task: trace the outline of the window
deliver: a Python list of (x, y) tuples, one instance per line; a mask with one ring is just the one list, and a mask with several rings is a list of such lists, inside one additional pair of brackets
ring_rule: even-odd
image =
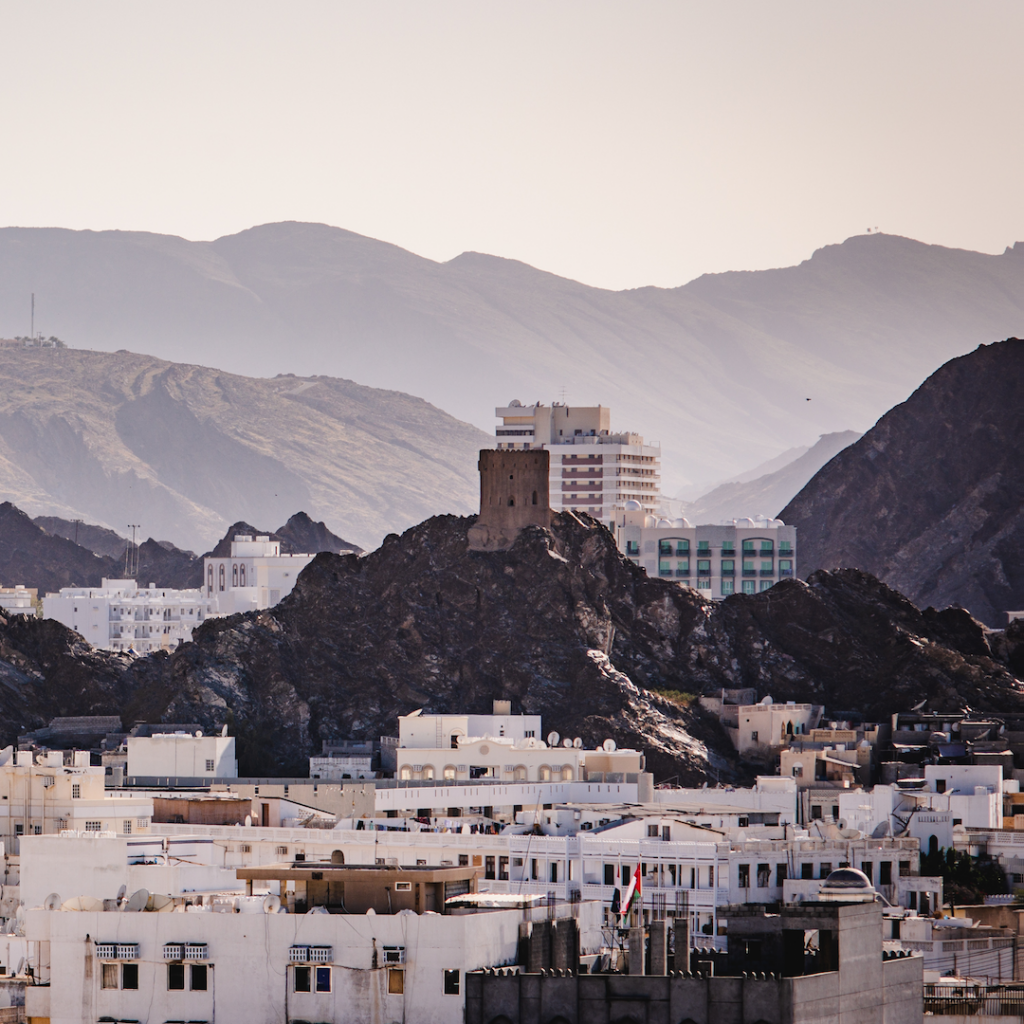
[(208, 967), (204, 964), (190, 964), (190, 989), (193, 991), (206, 991), (208, 984)]
[(751, 595), (756, 592), (755, 581), (753, 580), (744, 580), (742, 584), (742, 593)]
[(759, 591), (762, 592), (769, 590), (773, 585), (773, 581), (769, 580), (761, 580), (760, 582)]
[(698, 554), (702, 553), (707, 554), (710, 550), (710, 541), (704, 540), (698, 540), (697, 544)]
[(760, 552), (763, 558), (764, 557), (773, 553), (773, 542), (769, 540), (762, 540), (760, 543)]
[(139, 987), (139, 971), (137, 963), (125, 963), (121, 965), (121, 985), (122, 989), (131, 990), (137, 990)]
[(779, 576), (792, 576), (793, 573), (792, 560), (784, 559), (779, 559)]
[(791, 771), (792, 777), (797, 778), (801, 778), (803, 775), (803, 768), (802, 764), (793, 764)]
[(751, 730), (751, 742), (758, 742), (758, 736), (759, 734), (757, 730)]
[(238, 587), (238, 565), (234, 564), (232, 567), (232, 587)]
[(757, 888), (767, 888), (770, 884), (770, 865), (766, 864), (758, 864), (757, 869)]
[(239, 568), (240, 578), (240, 583), (241, 587), (246, 587), (246, 568), (245, 564), (241, 564)]
[(734, 580), (730, 579), (722, 579), (721, 584), (721, 596), (728, 596), (734, 594)]
[(659, 555), (672, 555), (672, 548), (671, 541), (665, 540), (661, 540), (659, 543)]
[(734, 542), (728, 541), (724, 541), (722, 545), (722, 549), (721, 553), (723, 558), (727, 556), (735, 556), (735, 549)]
[(676, 556), (682, 556), (689, 554), (689, 540), (678, 540), (676, 547)]
[(649, 824), (647, 827), (647, 834), (648, 838), (659, 838), (659, 826), (656, 824)]
[(816, 804), (811, 806), (811, 816), (812, 820), (818, 820), (823, 818), (822, 808), (821, 805)]
[(723, 559), (721, 565), (721, 571), (723, 575), (734, 575), (735, 571), (735, 559)]
[(167, 990), (184, 990), (185, 986), (185, 965), (181, 963), (170, 963), (167, 968)]
[(708, 577), (700, 577), (697, 581), (697, 589), (704, 590), (711, 590), (711, 579)]
[(746, 864), (740, 864), (738, 867), (738, 888), (749, 888), (750, 882), (750, 867)]
[(677, 562), (676, 573), (677, 576), (690, 576), (689, 559), (682, 559)]
[(128, 835), (132, 834), (132, 821), (126, 819), (123, 822), (122, 830), (123, 828), (123, 834)]
[(745, 553), (749, 552), (753, 553), (755, 549), (754, 546), (754, 542), (751, 540), (743, 540), (742, 543), (742, 551)]
[(98, 821), (86, 821), (85, 826), (85, 831), (101, 832), (102, 828), (102, 822)]
[(492, 854), (485, 857), (485, 879), (491, 880), (495, 880), (495, 858)]
[(443, 986), (445, 995), (453, 995), (458, 996), (460, 993), (460, 969), (443, 969)]
[(72, 783), (72, 799), (79, 799), (81, 796), (81, 787), (79, 783)]
[(634, 556), (639, 555), (639, 543), (636, 541), (626, 541), (626, 552), (627, 556)]
[(214, 759), (205, 759), (205, 769), (207, 772), (211, 772), (215, 770), (215, 763)]
[(809, 863), (801, 863), (801, 879), (805, 880), (809, 880), (813, 878), (813, 864)]
[(666, 559), (661, 559), (659, 562), (659, 576), (672, 576), (672, 570), (670, 561)]
[(294, 978), (293, 991), (298, 992), (311, 992), (311, 968), (308, 966), (296, 966), (294, 969)]
[(469, 854), (458, 854), (458, 862), (459, 866), (469, 866)]
[(388, 994), (404, 994), (404, 969), (394, 968), (388, 970)]
[(901, 877), (903, 877), (911, 875), (911, 863), (908, 861), (899, 861), (899, 873)]
[(603, 870), (604, 884), (607, 886), (611, 886), (615, 884), (615, 866), (612, 864), (603, 864)]
[(936, 779), (936, 792), (941, 794), (945, 792), (946, 788), (946, 779)]
[(225, 588), (225, 567), (222, 563), (219, 567), (218, 579), (219, 585), (219, 590), (224, 592)]
[(785, 863), (778, 863), (776, 866), (776, 876), (775, 885), (781, 888), (788, 877), (788, 865)]
[(821, 862), (819, 866), (819, 879), (823, 880), (826, 879), (832, 870), (832, 864), (829, 862)]
[(60, 832), (68, 829), (68, 820), (65, 818), (58, 818), (56, 822), (56, 828), (58, 832)]
[(710, 559), (697, 559), (697, 575), (711, 575), (711, 564)]
[(773, 573), (773, 563), (769, 560), (762, 560), (760, 566), (761, 575)]
[(499, 863), (498, 880), (509, 880), (509, 856), (499, 856)]
[(879, 864), (879, 885), (891, 885), (892, 881), (892, 863), (889, 861), (881, 861)]
[(456, 776), (456, 770), (454, 765), (448, 765), (443, 768), (443, 779), (447, 781), (455, 780)]

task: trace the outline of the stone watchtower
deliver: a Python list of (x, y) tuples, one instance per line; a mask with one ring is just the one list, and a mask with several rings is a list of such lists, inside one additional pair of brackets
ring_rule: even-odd
[(508, 451), (484, 449), (479, 452), (480, 494), (480, 512), (477, 522), (467, 531), (471, 550), (503, 550), (511, 546), (521, 529), (530, 525), (549, 527), (552, 515), (549, 498), (549, 454), (547, 450)]

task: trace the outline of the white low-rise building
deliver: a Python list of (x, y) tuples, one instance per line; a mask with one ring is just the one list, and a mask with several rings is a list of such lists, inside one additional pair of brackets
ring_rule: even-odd
[(225, 735), (203, 735), (201, 730), (194, 733), (180, 731), (160, 732), (157, 726), (149, 736), (128, 736), (127, 743), (127, 775), (134, 779), (225, 779), (239, 777), (235, 753), (235, 738)]
[(671, 519), (657, 516), (637, 502), (627, 502), (624, 510), (615, 514), (613, 531), (620, 552), (644, 568), (649, 576), (670, 578), (694, 588), (707, 598), (718, 600), (735, 593), (754, 594), (768, 589), (779, 581), (796, 576), (796, 528), (774, 518), (738, 519), (727, 524), (692, 525), (684, 518)]
[(206, 557), (204, 561), (205, 597), (215, 599), (218, 613), (227, 615), (272, 607), (292, 590), (299, 574), (314, 558), (316, 554), (281, 554), (279, 541), (273, 541), (267, 536), (237, 535), (231, 542), (230, 557)]
[(36, 608), (37, 590), (33, 588), (27, 588), (23, 585), (17, 585), (13, 587), (0, 587), (0, 613), (7, 615), (15, 615), (36, 616)]
[(143, 588), (134, 580), (103, 579), (99, 588), (62, 588), (59, 593), (49, 593), (43, 599), (43, 617), (53, 619), (78, 632), (95, 648), (116, 651), (131, 651), (141, 655), (161, 650), (169, 650), (191, 640), (193, 630), (217, 610), (215, 603), (204, 598), (200, 590), (177, 590), (157, 587), (153, 584)]

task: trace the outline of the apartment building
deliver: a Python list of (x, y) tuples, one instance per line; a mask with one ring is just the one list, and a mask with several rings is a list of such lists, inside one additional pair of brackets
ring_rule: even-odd
[(268, 536), (240, 535), (232, 539), (230, 557), (205, 557), (204, 562), (204, 597), (215, 600), (217, 610), (222, 616), (272, 607), (291, 591), (299, 574), (314, 558), (315, 554), (281, 554), (279, 541), (271, 541)]
[(495, 416), (502, 421), (496, 429), (496, 448), (507, 450), (547, 449), (550, 454), (550, 502), (552, 510), (577, 509), (610, 523), (615, 512), (624, 510), (628, 502), (635, 500), (644, 511), (654, 514), (659, 503), (661, 450), (659, 445), (649, 444), (637, 433), (612, 431), (609, 407), (572, 407), (564, 403), (524, 405), (516, 399), (507, 406), (495, 409)]
[(0, 613), (7, 615), (17, 615), (36, 616), (37, 589), (33, 588), (27, 588), (23, 585), (16, 585), (12, 587), (0, 587)]
[(754, 594), (768, 589), (779, 581), (796, 576), (796, 528), (776, 519), (738, 519), (728, 524), (693, 526), (684, 518), (670, 519), (653, 515), (653, 511), (635, 500), (613, 515), (613, 530), (618, 548), (626, 556), (644, 568), (649, 575), (673, 579), (695, 588), (707, 598), (718, 600), (736, 593)]
[(43, 598), (43, 617), (53, 619), (78, 632), (95, 648), (114, 651), (130, 651), (141, 655), (174, 648), (191, 640), (193, 630), (217, 610), (216, 603), (203, 595), (199, 589), (181, 590), (158, 588), (152, 583), (147, 587), (140, 587), (134, 579), (104, 579), (99, 588), (64, 588)]

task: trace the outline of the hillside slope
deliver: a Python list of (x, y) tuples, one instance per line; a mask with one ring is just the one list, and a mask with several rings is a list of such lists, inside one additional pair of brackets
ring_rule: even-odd
[(1024, 608), (1024, 367), (1024, 340), (1008, 339), (950, 361), (928, 378), (906, 402), (894, 408), (860, 439), (827, 464), (780, 513), (780, 518), (799, 529), (799, 571), (805, 575), (820, 567), (853, 566), (875, 574), (920, 606), (961, 604), (990, 626), (1006, 626), (1005, 611)]
[(983, 341), (1024, 333), (1024, 244), (995, 257), (873, 233), (823, 248), (794, 268), (707, 276), (675, 289), (644, 288), (618, 292), (592, 288), (514, 261), (472, 252), (438, 264), (386, 243), (320, 224), (266, 224), (207, 243), (137, 232), (93, 232), (16, 228), (0, 229), (0, 334), (25, 334), (29, 292), (37, 294), (37, 325), (76, 347), (143, 350), (164, 358), (221, 366), (245, 374), (329, 374), (420, 396), (462, 419), (490, 430), (494, 407), (511, 399), (551, 401), (565, 385), (570, 403), (611, 405), (614, 425), (663, 442), (666, 493), (675, 493), (685, 482), (722, 480), (818, 434), (868, 426), (944, 361)]
[(0, 497), (35, 515), (85, 520), (123, 532), (127, 523), (141, 524), (141, 535), (169, 540), (180, 547), (201, 550), (217, 541), (232, 521), (283, 522), (298, 507), (361, 547), (374, 547), (387, 532), (399, 531), (439, 511), (468, 511), (477, 504), (476, 460), (479, 448), (491, 442), (487, 435), (418, 399), (329, 377), (258, 379), (126, 352), (0, 349)]
[(717, 523), (728, 519), (761, 515), (773, 517), (796, 495), (818, 470), (837, 454), (862, 436), (854, 431), (843, 431), (822, 436), (812, 447), (776, 470), (753, 479), (726, 483), (691, 502), (682, 504), (682, 514), (695, 524)]

